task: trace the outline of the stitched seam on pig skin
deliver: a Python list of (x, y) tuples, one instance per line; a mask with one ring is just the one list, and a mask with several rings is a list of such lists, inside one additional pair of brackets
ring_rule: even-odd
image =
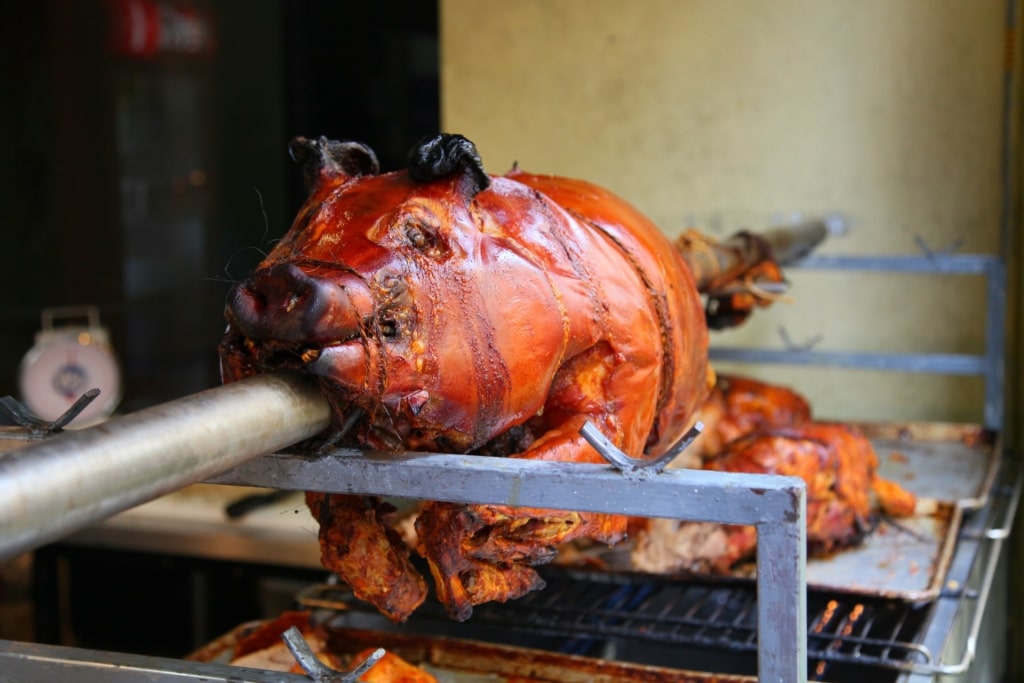
[(648, 443), (656, 442), (660, 425), (659, 419), (671, 396), (670, 388), (675, 371), (675, 356), (671, 341), (671, 327), (665, 294), (656, 288), (634, 254), (613, 235), (599, 224), (588, 218), (571, 210), (567, 211), (604, 236), (619, 250), (644, 284), (657, 316), (661, 332), (662, 350), (662, 361), (655, 415)]

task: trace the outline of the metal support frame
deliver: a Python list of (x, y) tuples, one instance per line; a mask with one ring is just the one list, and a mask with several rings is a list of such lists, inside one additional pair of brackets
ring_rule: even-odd
[(797, 477), (675, 469), (656, 473), (639, 470), (625, 473), (608, 465), (530, 461), (521, 459), (439, 454), (394, 454), (348, 449), (321, 456), (277, 454), (250, 461), (210, 480), (216, 483), (347, 494), (365, 494), (462, 503), (537, 507), (756, 526), (758, 537), (757, 570), (758, 606), (758, 675), (761, 682), (787, 683), (806, 679), (806, 484)]
[(985, 276), (987, 281), (985, 349), (983, 354), (913, 353), (868, 353), (724, 347), (712, 347), (709, 354), (712, 360), (736, 362), (826, 366), (921, 373), (980, 376), (985, 380), (984, 425), (1000, 431), (1003, 421), (1005, 335), (1005, 307), (1006, 269), (1002, 259), (994, 255), (970, 254), (949, 254), (932, 252), (922, 256), (871, 256), (827, 255), (811, 256), (788, 265), (787, 269), (810, 269), (832, 271), (863, 271), (936, 275)]
[[(922, 256), (878, 256), (814, 255), (786, 267), (832, 271), (858, 271), (937, 275), (982, 276), (986, 278), (985, 325), (985, 348), (982, 354), (817, 352), (806, 349), (711, 348), (711, 360), (758, 363), (823, 366), (983, 377), (985, 383), (983, 425), (1000, 433), (1004, 425), (1004, 401), (1006, 285), (1006, 263), (999, 255), (955, 254), (925, 250)], [(944, 593), (936, 603), (922, 637), (921, 648), (928, 662), (908, 665), (910, 680), (931, 680), (938, 674), (958, 675), (966, 671), (974, 658), (977, 638), (1002, 545), (1010, 527), (1023, 483), (1018, 473), (1008, 504), (1010, 511), (999, 529), (989, 529), (983, 536), (971, 537), (984, 522), (979, 514), (969, 516), (958, 542), (957, 551), (949, 571), (950, 585), (960, 586), (952, 595)], [(969, 618), (967, 639), (961, 659), (953, 664), (942, 663), (941, 655), (949, 641), (952, 625)], [(987, 546), (989, 555), (972, 610), (964, 608), (967, 580), (977, 568), (982, 546)]]

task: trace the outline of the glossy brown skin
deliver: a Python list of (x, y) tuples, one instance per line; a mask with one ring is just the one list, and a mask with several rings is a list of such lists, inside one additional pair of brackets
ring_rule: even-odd
[(751, 433), (803, 423), (811, 419), (811, 409), (807, 399), (788, 387), (767, 383), (743, 376), (718, 374), (716, 384), (709, 397), (700, 408), (699, 417), (705, 425), (705, 429), (691, 450), (703, 457), (712, 457), (722, 452), (730, 442)]
[[(658, 229), (628, 204), (602, 189), (582, 181), (514, 172), (474, 194), (458, 174), (420, 184), (403, 172), (356, 177), (329, 167), (321, 170), (295, 223), (253, 275), (231, 294), (226, 315), (229, 326), (220, 350), (225, 381), (280, 368), (296, 368), (316, 375), (336, 409), (337, 429), (355, 417), (341, 443), (387, 449), (491, 454), (544, 460), (601, 462), (601, 458), (578, 434), (585, 421), (591, 421), (629, 456), (657, 456), (679, 439), (708, 390), (707, 333), (701, 301), (686, 264)], [(552, 556), (554, 544), (582, 536), (613, 543), (625, 532), (625, 518), (501, 507), (432, 504), (421, 515), (420, 547), (431, 565), (440, 598), (452, 616), (463, 620), (480, 601), (512, 598), (540, 585), (530, 565)], [(365, 589), (362, 596), (401, 621), (419, 604), (415, 598), (396, 606), (363, 578), (367, 572), (408, 571), (381, 557), (381, 567), (342, 571), (341, 578)], [(493, 540), (485, 553), (474, 539), (483, 535)]]
[[(914, 514), (914, 497), (897, 484), (879, 477), (877, 456), (869, 440), (855, 427), (838, 423), (805, 422), (789, 427), (753, 433), (731, 442), (720, 456), (706, 463), (705, 469), (734, 472), (778, 474), (803, 478), (807, 485), (807, 532), (809, 553), (819, 555), (859, 542), (873, 525), (871, 519), (874, 512), (872, 494), (878, 497), (880, 506), (890, 514)], [(757, 538), (747, 529), (735, 529), (730, 540), (730, 550), (719, 562), (721, 570), (752, 554)]]

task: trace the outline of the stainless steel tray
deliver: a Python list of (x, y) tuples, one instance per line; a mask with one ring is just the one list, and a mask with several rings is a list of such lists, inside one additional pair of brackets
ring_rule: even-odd
[(953, 423), (862, 423), (857, 425), (871, 441), (878, 455), (881, 475), (899, 483), (918, 496), (955, 504), (964, 509), (976, 509), (985, 506), (1001, 463), (1002, 449), (999, 435), (978, 425)]
[[(991, 430), (972, 424), (929, 422), (905, 423), (859, 423), (855, 425), (870, 439), (879, 459), (879, 472), (885, 477), (900, 484), (920, 498), (936, 501), (936, 513), (899, 519), (882, 519), (873, 533), (869, 534), (860, 545), (823, 558), (808, 558), (806, 573), (808, 588), (892, 598), (920, 604), (935, 599), (942, 590), (960, 529), (963, 512), (980, 508), (987, 503), (1002, 461), (1002, 450), (999, 435)], [(754, 570), (744, 568), (736, 572), (752, 576)]]
[[(958, 505), (940, 502), (934, 514), (894, 520), (882, 520), (874, 531), (858, 546), (837, 552), (827, 557), (811, 557), (807, 559), (806, 578), (808, 589), (895, 599), (917, 604), (934, 600), (942, 592), (947, 571), (955, 548), (963, 511)], [(752, 564), (737, 567), (732, 576), (754, 578), (756, 574)]]

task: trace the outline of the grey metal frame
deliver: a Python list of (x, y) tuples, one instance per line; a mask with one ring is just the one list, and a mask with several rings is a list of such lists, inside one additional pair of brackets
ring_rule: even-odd
[(858, 271), (969, 276), (983, 276), (987, 278), (985, 347), (984, 354), (825, 352), (806, 349), (777, 349), (712, 347), (710, 353), (712, 360), (750, 363), (766, 363), (826, 366), (921, 373), (980, 376), (985, 380), (984, 425), (1000, 431), (1003, 423), (1005, 343), (1006, 270), (1004, 261), (996, 255), (927, 253), (920, 256), (873, 256), (827, 255), (812, 256), (787, 265), (787, 269), (807, 269), (835, 271)]
[[(1001, 255), (937, 253), (922, 246), (923, 256), (886, 256), (815, 255), (787, 265), (787, 269), (803, 269), (967, 276), (986, 277), (986, 297), (985, 348), (983, 354), (825, 352), (799, 348), (775, 349), (720, 347), (709, 350), (712, 360), (752, 363), (807, 365), (983, 377), (985, 384), (983, 422), (986, 427), (1001, 433), (1004, 425), (1005, 364), (1006, 264)], [(920, 642), (927, 663), (908, 666), (911, 671), (909, 680), (932, 680), (937, 675), (956, 675), (967, 671), (975, 657), (978, 633), (984, 616), (1003, 542), (1008, 535), (1024, 481), (1019, 474), (1010, 492), (1009, 513), (999, 527), (985, 529), (973, 537), (984, 521), (979, 514), (968, 516), (949, 572), (950, 580), (960, 588), (937, 599)], [(954, 664), (943, 663), (954, 626), (965, 624), (967, 635), (962, 655)], [(965, 608), (965, 597), (976, 595), (972, 609)], [(968, 591), (967, 578), (973, 578), (977, 588)]]
[[(757, 573), (758, 601), (758, 677), (764, 683), (787, 683), (806, 679), (806, 484), (797, 477), (688, 470), (620, 470), (610, 465), (547, 462), (477, 456), (408, 453), (402, 455), (347, 449), (320, 456), (274, 454), (248, 461), (209, 481), (216, 483), (341, 493), (354, 493), (470, 503), (573, 510), (756, 526), (758, 536)], [(0, 641), (0, 679), (19, 679), (48, 672), (82, 680), (153, 680), (156, 673), (168, 680), (269, 680), (241, 669), (226, 670), (222, 665), (204, 665), (70, 648)]]
[(989, 509), (980, 510), (967, 517), (960, 533), (956, 551), (947, 575), (946, 588), (936, 601), (929, 619), (920, 637), (921, 663), (905, 667), (907, 673), (899, 679), (902, 683), (923, 683), (934, 680), (936, 676), (958, 677), (968, 673), (978, 654), (979, 639), (1005, 544), (1009, 538), (1024, 487), (1024, 467), (1015, 462), (1007, 462), (1005, 468), (1011, 474), (1001, 477), (1005, 482), (999, 500), (990, 502)]
[(510, 458), (433, 454), (397, 455), (356, 450), (342, 450), (328, 455), (314, 457), (281, 453), (250, 461), (210, 480), (214, 483), (263, 486), (271, 488), (366, 494), (455, 502), (573, 510), (756, 526), (758, 537), (757, 572), (758, 602), (758, 673), (760, 682), (785, 683), (806, 679), (806, 484), (796, 477), (673, 469), (657, 473), (640, 470), (629, 472), (598, 464), (541, 462)]
[[(625, 465), (538, 462), (512, 458), (410, 453), (399, 455), (348, 449), (317, 457), (285, 454), (258, 456), (321, 431), (330, 415), (325, 400), (304, 378), (283, 374), (254, 377), (112, 420), (97, 427), (57, 435), (23, 447), (0, 459), (0, 508), (0, 554), (19, 553), (156, 496), (207, 477), (210, 481), (284, 489), (370, 494), (458, 502), (573, 510), (756, 526), (758, 535), (759, 673), (762, 681), (787, 682), (806, 677), (806, 486), (801, 478), (684, 470), (660, 471), (658, 467), (634, 466), (624, 454), (612, 459)], [(0, 642), (0, 673), (16, 659), (16, 645)]]
[(202, 663), (177, 659), (118, 653), (70, 647), (17, 642), (0, 640), (0, 681), (74, 681), (78, 683), (137, 683), (159, 681), (167, 683), (187, 682), (234, 683), (309, 683), (310, 679), (305, 675), (276, 672), (220, 664)]

